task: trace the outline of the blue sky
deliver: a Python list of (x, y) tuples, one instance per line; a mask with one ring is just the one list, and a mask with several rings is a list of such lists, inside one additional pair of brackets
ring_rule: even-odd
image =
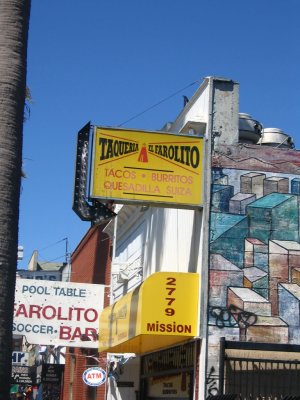
[[(19, 268), (26, 268), (33, 251), (38, 249), (42, 260), (65, 260), (65, 238), (68, 238), (69, 252), (73, 251), (89, 227), (89, 223), (81, 221), (72, 210), (76, 137), (78, 130), (89, 121), (96, 125), (117, 126), (176, 92), (195, 82), (212, 75), (230, 78), (240, 83), (240, 111), (249, 113), (266, 127), (277, 127), (294, 137), (296, 148), (300, 148), (299, 120), (300, 66), (300, 4), (299, 0), (254, 0), (250, 1), (236, 0), (108, 0), (63, 0), (32, 0), (32, 7), (29, 38), (27, 83), (32, 93), (31, 115), (24, 127), (24, 169), (27, 175), (22, 184), (19, 244), (24, 246), (24, 260), (19, 263)], [(191, 96), (199, 84), (194, 84), (161, 104), (128, 123), (123, 127), (156, 130), (175, 118), (184, 105), (182, 95)]]

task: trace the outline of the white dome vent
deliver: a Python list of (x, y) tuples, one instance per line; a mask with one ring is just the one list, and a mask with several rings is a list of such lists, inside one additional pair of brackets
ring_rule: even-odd
[(241, 143), (245, 143), (256, 144), (259, 140), (261, 138), (262, 126), (257, 120), (253, 119), (251, 115), (244, 113), (239, 113), (239, 142)]
[(262, 135), (260, 141), (259, 139), (259, 144), (266, 146), (276, 147), (281, 148), (294, 148), (294, 142), (292, 137), (287, 134), (282, 130), (277, 128), (264, 128), (262, 132)]

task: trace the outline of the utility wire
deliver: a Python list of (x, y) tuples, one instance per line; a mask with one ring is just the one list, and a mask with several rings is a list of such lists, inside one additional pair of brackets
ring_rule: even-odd
[(48, 246), (41, 248), (43, 249), (38, 249), (38, 251), (42, 251), (51, 247), (57, 244), (67, 240), (67, 238), (64, 238), (60, 240), (51, 244), (47, 245)]
[(61, 258), (65, 257), (65, 253), (64, 255), (57, 256), (57, 257), (50, 260), (43, 261), (39, 261), (39, 264), (42, 265), (49, 263), (54, 262), (61, 259)]
[(143, 111), (135, 115), (122, 123), (117, 126), (120, 127), (131, 121), (136, 118), (140, 116), (154, 108), (166, 101), (170, 99), (180, 93), (184, 90), (194, 85), (200, 81), (195, 80), (197, 81), (194, 81), (188, 85), (179, 90), (172, 94), (164, 98), (160, 101), (149, 107)]
[(65, 261), (68, 262), (69, 253), (68, 244), (68, 238), (66, 237), (45, 247), (41, 249), (37, 249), (39, 256), (40, 257), (44, 258), (44, 261), (39, 263), (41, 264), (40, 265), (51, 262), (56, 261), (63, 257), (64, 256), (59, 256), (51, 260), (47, 260), (47, 257), (44, 257), (41, 253), (42, 251), (54, 246), (60, 243), (65, 242), (65, 244), (66, 248), (64, 258), (65, 256)]

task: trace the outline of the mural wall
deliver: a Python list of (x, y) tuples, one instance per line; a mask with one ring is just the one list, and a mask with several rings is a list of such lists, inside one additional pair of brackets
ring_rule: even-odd
[[(209, 374), (218, 368), (218, 348), (220, 336), (229, 340), (236, 340), (278, 343), (300, 344), (300, 260), (299, 217), (300, 174), (300, 155), (298, 151), (249, 145), (223, 146), (213, 157), (213, 179), (210, 230), (210, 282), (208, 319), (209, 329)], [(213, 389), (210, 394), (215, 394)]]

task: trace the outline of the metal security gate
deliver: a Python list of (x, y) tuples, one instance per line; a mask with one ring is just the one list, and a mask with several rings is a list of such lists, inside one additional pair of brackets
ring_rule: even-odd
[(231, 393), (236, 393), (240, 394), (242, 398), (265, 398), (281, 399), (286, 396), (295, 396), (300, 394), (300, 363), (289, 361), (252, 359), (228, 358), (225, 365), (226, 375), (226, 392)]
[[(260, 343), (230, 342), (224, 341), (220, 343), (223, 351), (223, 355), (220, 360), (222, 364), (220, 371), (220, 377), (223, 382), (223, 387), (221, 391), (224, 395), (233, 394), (237, 395), (236, 399), (247, 400), (264, 400), (300, 399), (300, 346), (268, 344)], [(259, 357), (253, 357), (252, 354), (259, 355)]]

